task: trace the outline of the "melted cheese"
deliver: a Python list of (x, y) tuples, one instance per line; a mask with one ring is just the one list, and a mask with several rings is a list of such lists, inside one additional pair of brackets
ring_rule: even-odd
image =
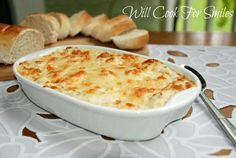
[(20, 63), (17, 68), (19, 73), (25, 77), (36, 82), (46, 88), (50, 88), (85, 101), (98, 105), (107, 106), (123, 109), (148, 109), (162, 106), (174, 95), (178, 92), (195, 86), (193, 82), (189, 80), (184, 76), (175, 72), (159, 61), (154, 59), (148, 59), (132, 55), (122, 54), (118, 54), (110, 52), (106, 52), (95, 50), (81, 49), (69, 47), (67, 48), (58, 50), (48, 55)]

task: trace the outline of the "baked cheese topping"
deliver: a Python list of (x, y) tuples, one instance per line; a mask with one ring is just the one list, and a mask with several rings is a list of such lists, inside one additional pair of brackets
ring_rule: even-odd
[(122, 109), (149, 109), (163, 106), (172, 96), (179, 92), (192, 87), (196, 85), (183, 75), (172, 70), (158, 60), (145, 58), (127, 54), (120, 54), (92, 49), (81, 49), (72, 47), (68, 47), (65, 49), (60, 49), (50, 54), (20, 63), (17, 69), (20, 74), (25, 77), (36, 82), (46, 88), (50, 88), (60, 92), (97, 105), (107, 106)]

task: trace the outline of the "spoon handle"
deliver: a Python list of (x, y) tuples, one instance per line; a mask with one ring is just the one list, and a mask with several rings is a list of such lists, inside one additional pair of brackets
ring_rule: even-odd
[(200, 96), (203, 101), (207, 106), (209, 110), (215, 119), (224, 131), (233, 144), (236, 146), (236, 129), (232, 123), (219, 111), (216, 107), (206, 96), (202, 91), (200, 94)]

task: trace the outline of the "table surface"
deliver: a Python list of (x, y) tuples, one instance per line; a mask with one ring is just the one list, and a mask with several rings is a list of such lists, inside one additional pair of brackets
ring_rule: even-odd
[[(210, 157), (227, 157), (232, 158), (236, 156), (236, 150), (232, 145), (210, 114), (204, 104), (198, 98), (193, 104), (189, 111), (181, 121), (177, 121), (167, 126), (162, 134), (158, 137), (149, 141), (137, 142), (131, 142), (116, 140), (104, 136), (100, 136), (73, 125), (39, 108), (28, 99), (19, 87), (15, 86), (17, 82), (13, 80), (11, 81), (0, 82), (0, 158), (2, 153), (6, 157), (15, 157), (20, 156), (24, 157), (45, 156), (61, 156), (76, 157), (79, 155), (107, 157)], [(236, 125), (236, 101), (235, 97), (236, 87), (236, 47), (218, 46), (221, 45), (236, 45), (236, 41), (232, 38), (234, 33), (184, 33), (152, 32), (150, 35), (150, 43), (148, 46), (150, 56), (178, 64), (189, 64), (202, 73), (208, 84), (205, 93), (230, 120)], [(183, 44), (190, 45), (195, 46), (183, 46)], [(158, 44), (168, 44), (166, 45), (156, 45)], [(210, 47), (201, 45), (211, 45)]]
[[(149, 44), (164, 44), (185, 45), (198, 45), (217, 46), (221, 45), (224, 46), (236, 46), (236, 32), (227, 33), (217, 32), (150, 32), (150, 37)], [(113, 43), (101, 43), (98, 41), (88, 37), (83, 36), (79, 36), (75, 38), (69, 38), (51, 45), (52, 46), (56, 46), (66, 44), (82, 44), (97, 45), (111, 47), (115, 47)], [(0, 73), (0, 81), (9, 80), (14, 79), (14, 77), (11, 66), (5, 66), (0, 64), (0, 71), (3, 73)], [(147, 51), (148, 52), (146, 48), (138, 50), (137, 51), (142, 54), (147, 54)]]
[(215, 46), (219, 45), (232, 46), (236, 46), (236, 32), (229, 32), (231, 33), (221, 32), (150, 32), (150, 39), (149, 43), (154, 44), (168, 44), (187, 45), (202, 45)]

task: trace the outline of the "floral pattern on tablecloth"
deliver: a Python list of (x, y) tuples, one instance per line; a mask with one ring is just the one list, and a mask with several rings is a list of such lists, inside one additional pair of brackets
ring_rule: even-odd
[[(122, 157), (126, 158), (146, 157), (175, 158), (189, 157), (193, 158), (216, 157), (236, 157), (236, 150), (224, 134), (216, 122), (209, 113), (206, 107), (199, 98), (192, 105), (191, 110), (184, 119), (174, 122), (168, 126), (160, 136), (151, 140), (136, 142), (116, 140), (87, 131), (79, 127), (73, 125), (53, 115), (48, 113), (35, 105), (28, 99), (20, 88), (13, 92), (8, 92), (8, 87), (17, 84), (17, 81), (8, 81), (4, 82), (0, 82), (0, 158), (9, 158), (22, 157), (26, 158), (35, 157), (68, 157), (72, 158), (83, 157)], [(187, 64), (195, 68), (203, 75), (207, 82), (207, 94), (222, 112), (228, 111), (230, 120), (236, 126), (236, 47), (217, 47), (195, 46), (149, 45), (149, 56), (165, 60), (179, 64)]]

